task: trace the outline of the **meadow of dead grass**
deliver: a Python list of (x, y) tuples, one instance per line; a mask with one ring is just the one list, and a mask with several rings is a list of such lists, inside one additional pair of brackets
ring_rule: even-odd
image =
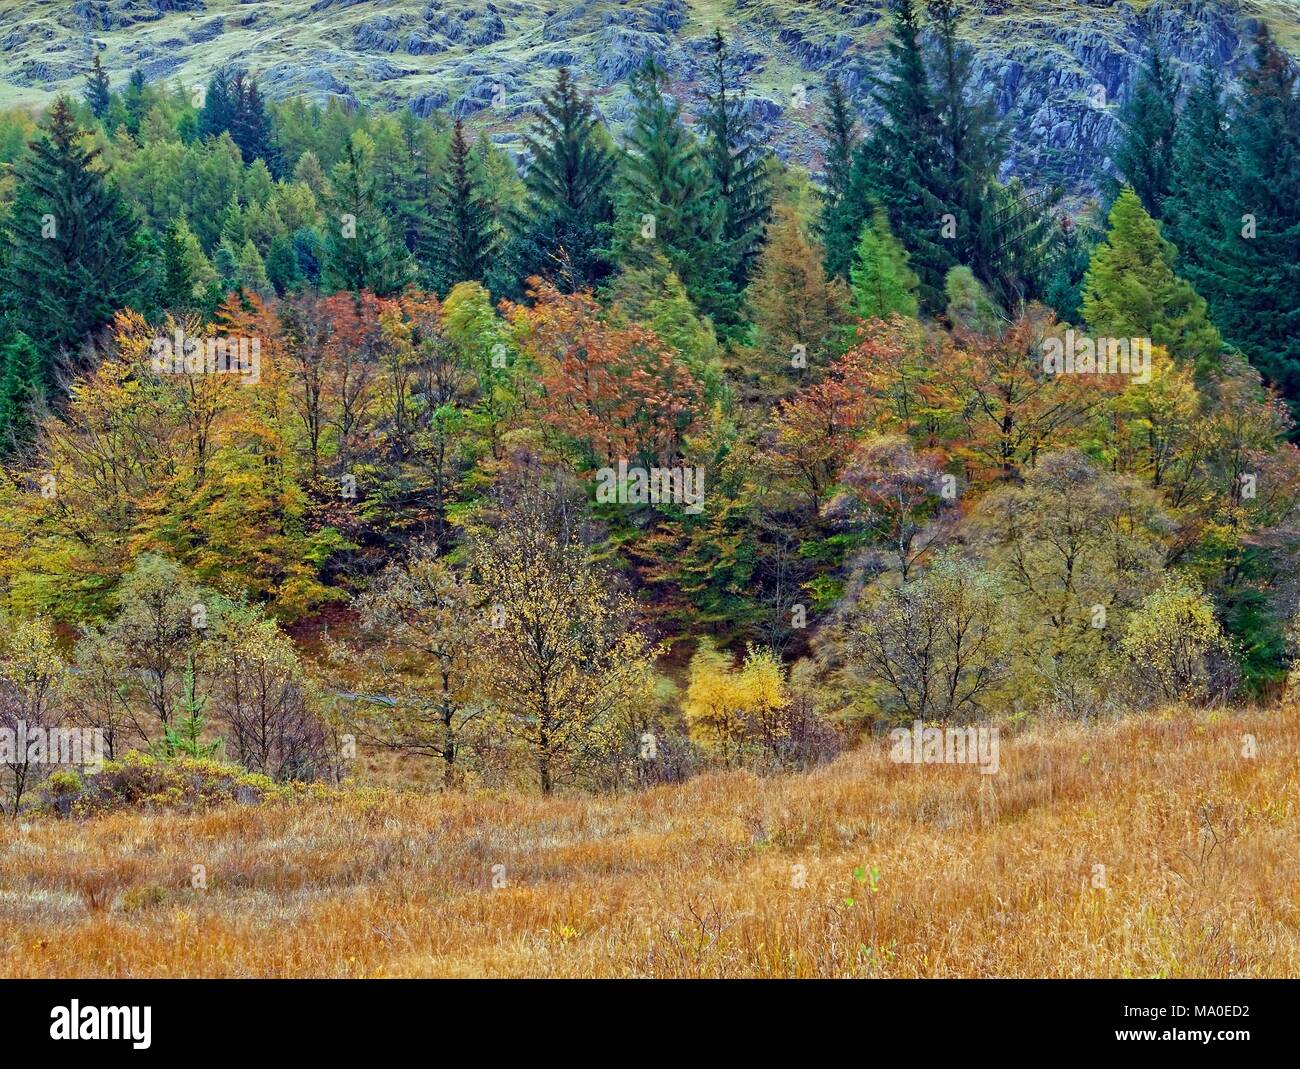
[[(1000, 774), (983, 776), (975, 766), (893, 765), (886, 741), (872, 742), (809, 774), (763, 778), (741, 771), (709, 773), (686, 784), (618, 797), (400, 793), (356, 788), (329, 799), (226, 807), (201, 813), (119, 812), (83, 820), (4, 821), (0, 835), (0, 977), (528, 976), (533, 977), (1241, 977), (1300, 975), (1300, 797), (1297, 792), (1300, 716), (1291, 712), (1175, 713), (1096, 726), (1069, 725), (1003, 738)], [(205, 866), (207, 890), (191, 887), (195, 865)], [(1243, 757), (1243, 735), (1257, 739), (1257, 756)]]

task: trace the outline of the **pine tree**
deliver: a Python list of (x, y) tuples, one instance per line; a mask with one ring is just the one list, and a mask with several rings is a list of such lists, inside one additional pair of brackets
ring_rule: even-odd
[(1006, 255), (1014, 239), (1019, 213), (1003, 212), (998, 209), (1014, 207), (996, 191), (998, 170), (1007, 150), (1008, 126), (998, 117), (996, 102), (992, 95), (977, 96), (975, 92), (971, 49), (960, 40), (960, 6), (952, 0), (929, 0), (928, 11), (936, 39), (935, 75), (940, 179), (932, 183), (946, 212), (956, 217), (955, 255), (958, 261), (971, 266), (978, 277), (997, 290), (999, 277), (1007, 268)]
[(19, 451), (30, 444), (34, 436), (33, 409), (43, 394), (41, 358), (37, 347), (26, 334), (18, 331), (0, 353), (0, 456)]
[(497, 226), (488, 200), (472, 165), (470, 149), (461, 120), (457, 120), (454, 128), (447, 162), (437, 197), (437, 208), (424, 249), (424, 259), (439, 291), (445, 293), (461, 281), (481, 281), (486, 273), (497, 239)]
[(255, 80), (244, 71), (237, 71), (229, 84), (231, 110), (228, 127), (233, 141), (239, 148), (245, 164), (249, 164), (258, 159), (263, 160), (273, 175), (279, 173), (279, 156), (276, 151), (270, 119), (265, 110), (264, 102)]
[(1111, 159), (1123, 180), (1136, 193), (1147, 212), (1159, 219), (1163, 214), (1163, 203), (1170, 190), (1177, 117), (1176, 106), (1179, 84), (1175, 73), (1158, 45), (1152, 47), (1146, 62), (1120, 115), (1122, 134), (1118, 144), (1111, 149)]
[(604, 130), (594, 114), (590, 100), (579, 93), (566, 68), (559, 69), (553, 90), (542, 95), (540, 108), (525, 142), (532, 157), (524, 178), (527, 199), (514, 224), (515, 234), (503, 256), (504, 290), (534, 275), (552, 280), (563, 293), (596, 286), (608, 277), (612, 266), (601, 251), (608, 243), (613, 210), (610, 187), (616, 163)]
[(917, 291), (919, 280), (909, 266), (907, 252), (891, 231), (883, 211), (878, 210), (873, 219), (862, 228), (854, 265), (851, 270), (852, 289), (856, 314), (863, 319), (884, 318), (892, 314), (916, 316), (918, 312)]
[(732, 260), (731, 279), (737, 289), (742, 289), (749, 280), (771, 208), (771, 192), (767, 168), (768, 156), (759, 146), (759, 135), (744, 109), (743, 93), (736, 90), (725, 41), (720, 29), (715, 29), (703, 122), (706, 133), (705, 157), (723, 207), (722, 239)]
[(1172, 271), (1177, 251), (1160, 233), (1160, 224), (1146, 212), (1134, 191), (1125, 187), (1111, 209), (1107, 239), (1095, 251), (1085, 280), (1082, 309), (1087, 325), (1096, 336), (1114, 338), (1150, 338), (1153, 345), (1164, 347), (1172, 356), (1205, 369), (1217, 363), (1222, 341), (1218, 332), (1207, 316), (1206, 303), (1186, 280), (1180, 278)]
[(855, 151), (859, 141), (857, 120), (852, 104), (839, 79), (832, 76), (827, 86), (826, 141), (826, 185), (818, 193), (822, 205), (817, 228), (826, 250), (826, 272), (847, 280), (857, 236), (874, 209), (866, 191), (861, 168), (855, 167)]
[(894, 16), (885, 64), (885, 77), (874, 81), (873, 98), (885, 115), (869, 141), (860, 146), (855, 158), (879, 203), (886, 209), (891, 226), (910, 253), (913, 267), (919, 275), (922, 302), (932, 310), (943, 307), (943, 282), (948, 270), (957, 262), (956, 241), (962, 225), (950, 200), (951, 186), (947, 178), (940, 129), (940, 103), (930, 85), (920, 41), (920, 23), (914, 0), (894, 0)]
[(122, 97), (126, 113), (126, 127), (132, 138), (139, 140), (141, 127), (151, 103), (144, 72), (138, 68), (134, 68), (128, 78), (128, 82)]
[(204, 97), (204, 103), (200, 113), (198, 131), (201, 139), (215, 138), (230, 130), (234, 119), (234, 103), (231, 87), (230, 76), (224, 68), (216, 71), (210, 79)]
[(45, 358), (44, 380), (53, 385), (52, 359), (59, 350), (75, 350), (87, 336), (109, 322), (116, 311), (133, 303), (147, 268), (141, 260), (137, 221), (99, 165), (99, 149), (86, 143), (66, 99), (60, 98), (50, 110), (44, 129), (31, 144), (31, 152), (16, 168), (19, 184), (16, 198), (4, 229), (8, 247), (1, 287), (9, 291), (13, 324), (35, 342)]
[(96, 53), (92, 61), (92, 70), (87, 74), (84, 98), (95, 118), (103, 120), (111, 104), (111, 91), (108, 75), (103, 66), (99, 55)]
[(723, 240), (724, 208), (695, 138), (682, 122), (680, 107), (664, 95), (664, 75), (651, 59), (632, 81), (634, 108), (620, 170), (613, 255), (616, 262), (643, 267), (656, 249), (666, 256), (696, 306), (719, 326), (736, 323), (739, 297), (729, 272), (731, 261)]
[(322, 282), (330, 290), (369, 291), (379, 296), (388, 296), (401, 290), (413, 277), (413, 264), (403, 242), (392, 234), (388, 221), (376, 203), (374, 183), (364, 151), (350, 139), (343, 157), (331, 173), (331, 196), (327, 198), (328, 220), (322, 267)]
[[(1227, 196), (1232, 180), (1235, 147), (1229, 134), (1222, 87), (1217, 70), (1213, 65), (1207, 65), (1190, 91), (1178, 119), (1172, 152), (1169, 191), (1163, 203), (1163, 223), (1166, 234), (1178, 249), (1180, 268), (1200, 290), (1204, 282), (1203, 267), (1214, 260), (1214, 250), (1222, 238)], [(1213, 287), (1205, 287), (1204, 294), (1210, 299)]]
[(1296, 414), (1300, 416), (1300, 100), (1295, 63), (1278, 48), (1265, 28), (1261, 28), (1255, 45), (1254, 64), (1241, 79), (1241, 88), (1233, 107), (1228, 131), (1235, 148), (1217, 242), (1195, 252), (1204, 265), (1194, 265), (1192, 273), (1207, 294), (1215, 320), (1230, 343), (1240, 348), (1260, 371), (1283, 392)]
[(191, 252), (186, 240), (188, 230), (182, 217), (178, 217), (168, 227), (163, 239), (163, 276), (159, 298), (165, 308), (173, 310), (183, 310), (192, 306), (196, 280), (190, 258)]

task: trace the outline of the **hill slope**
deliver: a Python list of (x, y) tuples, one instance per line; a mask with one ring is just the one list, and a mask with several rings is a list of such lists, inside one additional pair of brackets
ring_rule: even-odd
[[(0, 839), (0, 976), (896, 976), (1279, 976), (1300, 974), (1300, 812), (1296, 802), (1300, 715), (1293, 711), (1238, 715), (1174, 714), (1089, 728), (1077, 725), (1002, 742), (999, 773), (985, 776), (974, 766), (894, 765), (884, 744), (871, 744), (812, 774), (764, 779), (733, 771), (627, 797), (423, 796), (357, 791), (332, 800), (227, 808), (196, 814), (124, 812), (83, 821), (39, 820)], [(196, 864), (205, 867), (206, 891), (191, 888)], [(1243, 736), (1256, 739), (1257, 756), (1243, 757)]]
[[(78, 90), (92, 51), (100, 51), (117, 82), (137, 66), (152, 80), (204, 81), (220, 65), (235, 62), (258, 71), (271, 95), (306, 94), (478, 116), (508, 145), (556, 67), (569, 65), (599, 94), (605, 115), (617, 123), (626, 112), (625, 79), (651, 53), (662, 60), (686, 93), (692, 95), (710, 32), (719, 24), (731, 36), (753, 107), (781, 154), (818, 166), (812, 127), (826, 74), (836, 70), (862, 95), (864, 70), (872, 69), (883, 37), (885, 0), (557, 0), (543, 6), (518, 0), (63, 0), (4, 0), (0, 14), (0, 103), (45, 101), (56, 91)], [(1240, 58), (1255, 19), (1265, 19), (1288, 44), (1300, 39), (1300, 12), (1286, 0), (1075, 0), (1046, 6), (1034, 0), (984, 0), (969, 4), (981, 74), (1015, 122), (1017, 171), (1078, 181), (1092, 169), (1089, 159), (1110, 138), (1112, 119), (1094, 104), (1094, 86), (1104, 86), (1110, 103), (1124, 99), (1136, 58), (1153, 39), (1186, 65), (1232, 64)]]

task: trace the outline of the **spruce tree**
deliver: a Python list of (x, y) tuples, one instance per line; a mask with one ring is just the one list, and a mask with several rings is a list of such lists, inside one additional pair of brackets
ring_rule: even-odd
[(1229, 133), (1235, 148), (1229, 186), (1225, 193), (1218, 242), (1196, 254), (1207, 263), (1193, 267), (1194, 276), (1207, 293), (1214, 318), (1229, 342), (1241, 349), (1258, 369), (1285, 394), (1295, 414), (1300, 415), (1300, 97), (1297, 93), (1297, 71), (1294, 62), (1278, 48), (1265, 28), (1261, 28), (1255, 46), (1253, 66), (1244, 75), (1231, 114)]
[[(392, 233), (388, 220), (377, 204), (373, 178), (363, 149), (349, 138), (343, 157), (331, 172), (331, 195), (327, 199), (327, 234), (323, 250), (322, 281), (327, 290), (371, 291), (379, 296), (388, 296), (403, 289), (412, 278), (414, 266), (403, 242)], [(237, 277), (239, 256), (235, 252), (233, 265)]]
[(1136, 193), (1147, 212), (1158, 219), (1163, 215), (1163, 203), (1170, 190), (1177, 117), (1176, 107), (1179, 85), (1175, 72), (1157, 44), (1151, 48), (1146, 62), (1120, 115), (1121, 137), (1111, 151), (1111, 159), (1124, 182)]
[(280, 174), (279, 155), (275, 147), (270, 119), (266, 112), (263, 98), (254, 79), (244, 71), (237, 71), (229, 85), (231, 109), (229, 128), (232, 139), (239, 148), (245, 164), (252, 164), (254, 160), (261, 159), (273, 175)]
[(991, 95), (979, 96), (975, 92), (971, 49), (960, 40), (961, 21), (960, 6), (952, 0), (930, 0), (927, 11), (936, 40), (934, 67), (939, 178), (931, 184), (948, 214), (956, 218), (955, 254), (958, 261), (970, 265), (978, 277), (997, 291), (1000, 276), (1008, 271), (1007, 254), (1016, 241), (1023, 205), (1013, 204), (1003, 191), (996, 191), (998, 169), (1007, 151), (1007, 125), (999, 118), (995, 99)]
[[(1231, 187), (1235, 150), (1229, 131), (1221, 81), (1215, 66), (1207, 65), (1188, 94), (1177, 124), (1172, 152), (1169, 191), (1163, 203), (1163, 223), (1166, 235), (1178, 248), (1180, 269), (1200, 290), (1205, 282), (1204, 267), (1214, 260), (1214, 251), (1223, 236), (1228, 191)], [(1203, 290), (1208, 300), (1212, 295), (1212, 284)]]
[(108, 75), (103, 66), (100, 57), (97, 52), (92, 61), (92, 70), (87, 74), (84, 98), (95, 118), (103, 120), (111, 104), (111, 91)]
[(839, 79), (834, 77), (828, 80), (826, 122), (826, 180), (824, 189), (817, 191), (822, 204), (817, 230), (825, 246), (826, 273), (847, 280), (855, 249), (855, 244), (864, 221), (869, 218), (874, 208), (865, 185), (862, 168), (855, 166), (855, 152), (859, 142), (857, 118), (850, 100)]
[(223, 68), (217, 70), (209, 80), (204, 97), (204, 103), (199, 116), (198, 132), (201, 139), (215, 138), (230, 130), (234, 117), (234, 104), (229, 73)]
[(53, 385), (52, 359), (59, 350), (75, 350), (86, 337), (109, 322), (116, 311), (133, 303), (146, 273), (137, 238), (139, 226), (132, 212), (106, 178), (99, 162), (99, 149), (88, 144), (66, 100), (60, 97), (49, 112), (45, 127), (31, 144), (28, 156), (15, 168), (19, 183), (14, 205), (5, 223), (6, 253), (2, 283), (9, 292), (13, 325), (28, 335), (43, 353), (45, 382)]
[(744, 94), (738, 90), (721, 29), (714, 29), (702, 126), (706, 132), (705, 157), (723, 207), (722, 239), (732, 261), (730, 269), (731, 279), (737, 289), (743, 289), (751, 275), (771, 209), (771, 191), (767, 168), (768, 156), (760, 147), (758, 133), (744, 108)]
[(22, 450), (31, 443), (34, 436), (33, 410), (44, 392), (42, 366), (39, 351), (31, 338), (18, 331), (0, 353), (0, 457)]
[(515, 233), (503, 257), (504, 289), (533, 276), (549, 278), (564, 292), (597, 286), (607, 278), (613, 266), (600, 251), (607, 245), (614, 214), (610, 186), (617, 162), (589, 99), (580, 93), (566, 68), (559, 69), (553, 89), (542, 95), (539, 111), (525, 140), (531, 159), (524, 179), (526, 194), (524, 206), (513, 221)]
[(623, 155), (616, 201), (614, 259), (623, 264), (643, 267), (657, 250), (666, 257), (697, 307), (712, 318), (719, 328), (738, 321), (739, 294), (729, 273), (731, 261), (723, 239), (724, 208), (695, 138), (682, 122), (680, 107), (665, 95), (663, 73), (651, 59), (632, 80), (634, 109), (627, 133), (627, 148)]
[(194, 304), (194, 291), (196, 280), (190, 259), (191, 251), (186, 242), (187, 228), (182, 217), (178, 217), (168, 227), (165, 233), (162, 246), (163, 276), (159, 297), (164, 308), (172, 310), (185, 310)]
[(907, 252), (891, 231), (883, 211), (878, 210), (872, 220), (863, 226), (851, 275), (855, 312), (861, 319), (884, 318), (892, 314), (916, 316), (918, 311), (916, 292), (919, 280), (908, 264)]
[(472, 165), (470, 147), (461, 121), (457, 120), (453, 131), (448, 159), (437, 196), (437, 207), (423, 251), (425, 262), (438, 290), (445, 293), (461, 281), (481, 281), (485, 276), (497, 239), (497, 227), (490, 204)]
[(856, 157), (878, 202), (886, 209), (891, 227), (910, 253), (913, 266), (919, 277), (922, 303), (933, 310), (943, 308), (943, 282), (948, 270), (957, 263), (957, 241), (962, 224), (948, 198), (951, 187), (946, 175), (940, 131), (940, 102), (930, 86), (920, 40), (921, 27), (915, 0), (894, 0), (894, 17), (886, 53), (884, 78), (874, 79), (873, 98), (883, 112), (883, 120), (867, 143), (860, 147)]

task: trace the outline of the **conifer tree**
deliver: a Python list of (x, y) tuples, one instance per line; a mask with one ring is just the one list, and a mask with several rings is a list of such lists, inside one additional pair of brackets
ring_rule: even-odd
[(873, 98), (884, 114), (884, 120), (857, 153), (858, 165), (865, 168), (870, 187), (886, 211), (892, 228), (911, 255), (912, 265), (919, 277), (922, 302), (932, 310), (943, 307), (942, 285), (947, 272), (957, 261), (956, 241), (962, 224), (949, 197), (951, 187), (946, 177), (940, 130), (940, 104), (930, 84), (920, 40), (921, 26), (915, 0), (894, 0), (894, 16), (885, 64), (885, 76), (874, 81)]
[(826, 119), (826, 186), (818, 192), (822, 205), (817, 228), (825, 247), (827, 273), (847, 280), (857, 238), (864, 220), (870, 217), (873, 209), (864, 181), (863, 167), (855, 166), (855, 153), (860, 140), (857, 121), (852, 104), (840, 80), (834, 77), (828, 80)]
[(461, 281), (481, 281), (485, 276), (497, 239), (497, 227), (491, 208), (471, 161), (471, 149), (465, 135), (463, 124), (459, 119), (454, 128), (447, 162), (437, 197), (437, 207), (424, 248), (424, 259), (439, 291), (445, 293)]
[(1206, 303), (1187, 281), (1173, 273), (1176, 250), (1160, 233), (1160, 224), (1146, 212), (1134, 191), (1125, 187), (1110, 211), (1107, 239), (1095, 250), (1085, 281), (1082, 309), (1087, 325), (1096, 336), (1114, 338), (1150, 338), (1153, 345), (1164, 347), (1173, 356), (1203, 369), (1217, 364), (1222, 338), (1207, 316)]
[(327, 198), (327, 234), (323, 251), (322, 280), (327, 289), (371, 292), (379, 296), (388, 296), (401, 290), (413, 277), (413, 264), (403, 242), (393, 235), (388, 220), (377, 204), (374, 183), (363, 147), (350, 138), (342, 158), (331, 173), (331, 196)]
[(0, 353), (0, 457), (22, 449), (31, 442), (34, 434), (32, 411), (43, 393), (41, 360), (37, 347), (26, 334), (18, 331)]
[(204, 97), (204, 103), (200, 112), (198, 131), (201, 139), (215, 138), (230, 130), (234, 117), (234, 104), (229, 73), (223, 68), (217, 70), (209, 80)]
[(883, 211), (878, 210), (872, 220), (862, 228), (854, 265), (851, 270), (852, 289), (856, 314), (863, 319), (884, 318), (892, 314), (916, 316), (918, 311), (916, 291), (920, 281), (909, 266), (907, 252), (891, 231)]
[(771, 196), (766, 154), (759, 145), (759, 135), (744, 109), (744, 94), (736, 88), (725, 40), (719, 28), (714, 31), (703, 124), (706, 131), (705, 157), (723, 207), (722, 239), (732, 260), (731, 279), (738, 290), (748, 282), (771, 208)]
[(664, 75), (651, 59), (632, 81), (634, 108), (620, 170), (613, 257), (622, 264), (643, 267), (656, 249), (666, 256), (696, 306), (711, 317), (719, 328), (737, 322), (739, 295), (728, 272), (731, 261), (723, 240), (724, 208), (695, 138), (682, 122), (680, 107), (664, 95)]
[(4, 229), (8, 247), (1, 288), (8, 289), (14, 327), (26, 333), (43, 353), (45, 383), (53, 385), (52, 360), (59, 350), (74, 350), (87, 336), (109, 322), (116, 311), (133, 303), (145, 275), (136, 219), (100, 167), (99, 149), (87, 143), (65, 99), (60, 98), (51, 109), (42, 132), (31, 144), (31, 153), (15, 168), (20, 185)]
[[(1214, 249), (1222, 238), (1227, 196), (1232, 180), (1235, 148), (1228, 131), (1228, 118), (1223, 101), (1223, 91), (1217, 68), (1207, 64), (1188, 95), (1178, 119), (1172, 151), (1169, 190), (1162, 207), (1162, 220), (1166, 235), (1178, 248), (1180, 269), (1200, 289), (1204, 284), (1204, 267), (1214, 259)], [(1205, 287), (1204, 294), (1210, 299), (1213, 288)]]
[(1007, 149), (1007, 127), (998, 115), (993, 95), (977, 96), (972, 67), (972, 50), (961, 41), (961, 7), (953, 0), (930, 0), (927, 11), (936, 40), (934, 71), (940, 177), (933, 184), (946, 213), (955, 216), (955, 254), (958, 261), (970, 265), (978, 277), (995, 288), (1012, 236), (1013, 214), (1000, 212), (1007, 200), (994, 194), (999, 167)]
[(95, 118), (103, 120), (111, 104), (111, 93), (108, 75), (103, 66), (100, 57), (97, 52), (92, 61), (92, 68), (86, 77), (86, 84), (83, 95), (86, 102)]
[(1276, 46), (1266, 28), (1261, 28), (1255, 46), (1253, 66), (1243, 75), (1231, 115), (1229, 133), (1235, 149), (1217, 242), (1196, 253), (1206, 264), (1193, 266), (1193, 275), (1206, 292), (1215, 321), (1230, 343), (1240, 348), (1260, 371), (1285, 394), (1295, 413), (1300, 414), (1300, 100), (1295, 63)]
[(279, 172), (279, 159), (275, 147), (270, 119), (266, 112), (263, 98), (254, 79), (244, 71), (237, 71), (229, 83), (230, 111), (228, 130), (239, 149), (246, 165), (258, 159), (263, 160), (273, 175)]
[(828, 278), (823, 268), (821, 252), (809, 239), (796, 212), (787, 204), (779, 204), (775, 209), (757, 271), (746, 295), (765, 348), (776, 360), (782, 373), (788, 376), (792, 367), (799, 367), (796, 357), (807, 367), (824, 367), (834, 354), (835, 344), (848, 318), (849, 293), (842, 279)]
[(594, 114), (590, 100), (579, 92), (566, 67), (559, 70), (553, 89), (542, 95), (540, 108), (525, 142), (532, 157), (525, 175), (525, 204), (514, 221), (516, 234), (503, 255), (502, 290), (509, 290), (533, 275), (550, 279), (564, 293), (599, 285), (609, 275), (612, 265), (600, 251), (608, 244), (613, 215), (610, 187), (616, 164), (605, 131)]
[(1176, 107), (1179, 85), (1176, 74), (1157, 44), (1151, 48), (1146, 62), (1120, 115), (1122, 136), (1111, 152), (1111, 159), (1123, 180), (1136, 193), (1147, 212), (1159, 219), (1163, 213), (1163, 203), (1170, 190), (1177, 116)]
[(168, 226), (163, 242), (163, 277), (160, 289), (159, 298), (164, 308), (175, 310), (184, 310), (193, 304), (196, 279), (191, 261), (191, 252), (186, 240), (188, 230), (183, 219), (179, 217)]

